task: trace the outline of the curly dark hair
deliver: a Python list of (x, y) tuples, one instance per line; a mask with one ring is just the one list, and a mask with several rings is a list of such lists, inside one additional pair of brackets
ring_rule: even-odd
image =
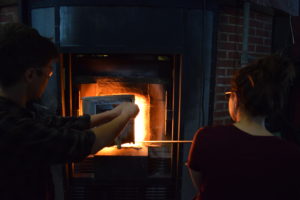
[(238, 99), (239, 104), (252, 116), (266, 116), (272, 113), (279, 112), (284, 108), (288, 93), (288, 91), (295, 76), (295, 70), (294, 66), (291, 61), (287, 58), (279, 55), (270, 55), (257, 60), (243, 68), (239, 69), (233, 77), (231, 83), (231, 89), (237, 93)]
[(20, 80), (22, 76), (27, 69), (31, 67), (42, 67), (46, 65), (50, 60), (56, 58), (58, 55), (58, 51), (54, 44), (51, 40), (40, 35), (37, 30), (23, 24), (17, 23), (8, 23), (0, 25), (0, 83), (2, 87), (8, 87), (13, 85)]

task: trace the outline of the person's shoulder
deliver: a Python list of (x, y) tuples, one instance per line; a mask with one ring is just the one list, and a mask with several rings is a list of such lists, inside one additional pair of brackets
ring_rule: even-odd
[(227, 125), (218, 125), (206, 126), (199, 128), (196, 132), (196, 136), (212, 136), (226, 133), (227, 132), (232, 129), (233, 124), (229, 124)]
[(10, 104), (10, 101), (9, 100), (5, 98), (0, 96), (0, 110), (2, 111), (3, 110), (7, 110)]
[(269, 141), (268, 139), (268, 145), (265, 146), (266, 150), (271, 151), (273, 151), (274, 154), (272, 155), (276, 156), (276, 158), (283, 160), (285, 161), (283, 162), (288, 162), (292, 161), (298, 163), (299, 168), (300, 166), (300, 146), (292, 141), (287, 140), (283, 138), (277, 137), (273, 136), (275, 137), (271, 137)]
[(299, 178), (300, 174), (299, 170), (300, 164), (300, 148), (299, 144), (296, 144), (290, 141), (282, 140), (281, 138), (282, 143), (281, 144), (279, 148), (278, 146), (278, 151), (281, 151), (277, 154), (280, 154), (281, 158), (284, 162), (288, 166), (292, 169), (292, 168), (296, 170)]
[(296, 156), (299, 158), (299, 162), (300, 160), (300, 148), (299, 144), (293, 143), (293, 142), (281, 139), (281, 140), (283, 143), (290, 151), (291, 152)]
[(226, 130), (231, 129), (233, 125), (231, 124), (227, 124), (229, 125), (217, 125), (205, 126), (198, 129), (197, 132), (206, 133), (214, 132), (218, 132), (222, 131), (222, 132)]
[(22, 108), (15, 103), (10, 100), (3, 97), (0, 97), (0, 112), (1, 118), (9, 116), (11, 116), (19, 114), (22, 110)]

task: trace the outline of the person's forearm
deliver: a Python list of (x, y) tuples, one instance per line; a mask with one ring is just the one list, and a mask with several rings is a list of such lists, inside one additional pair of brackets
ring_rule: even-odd
[(116, 111), (118, 110), (115, 109), (111, 110), (101, 113), (93, 115), (91, 115), (90, 122), (90, 127), (92, 128), (96, 126), (99, 126), (108, 122), (115, 118), (119, 115), (121, 115), (119, 114), (121, 113)]
[(102, 125), (91, 129), (95, 134), (96, 135), (96, 139), (92, 148), (92, 152), (90, 153), (94, 154), (98, 152), (98, 151), (112, 142), (115, 138), (122, 130), (130, 119), (131, 118), (128, 114), (124, 113), (120, 113), (119, 116), (108, 122)]

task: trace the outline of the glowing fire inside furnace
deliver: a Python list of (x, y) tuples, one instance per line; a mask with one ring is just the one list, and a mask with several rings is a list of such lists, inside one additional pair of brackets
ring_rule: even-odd
[[(130, 143), (122, 144), (121, 147), (125, 149), (133, 148), (138, 149), (145, 147), (144, 140), (149, 140), (152, 133), (150, 133), (150, 106), (149, 85), (129, 85), (123, 82), (117, 82), (116, 80), (109, 78), (102, 78), (98, 80), (97, 79), (97, 83), (87, 84), (81, 84), (79, 90), (79, 115), (83, 115), (82, 102), (82, 98), (87, 97), (107, 96), (122, 95), (134, 95), (134, 103), (138, 105), (140, 111), (139, 112), (134, 121), (134, 128), (133, 126), (134, 135), (133, 139), (134, 143)], [(153, 116), (164, 116), (163, 112), (164, 106), (160, 106), (161, 110), (157, 111), (151, 111), (152, 116), (151, 121), (156, 120), (162, 127), (164, 124), (164, 119), (161, 117), (157, 117), (153, 118)], [(159, 90), (155, 90), (155, 95), (160, 94), (162, 95), (152, 97), (151, 105), (156, 98), (159, 99), (163, 99), (163, 93)], [(116, 151), (118, 150), (116, 146), (111, 147), (106, 147), (97, 153), (103, 152)], [(163, 128), (156, 128), (156, 132), (163, 132)], [(153, 88), (155, 86), (150, 86)]]

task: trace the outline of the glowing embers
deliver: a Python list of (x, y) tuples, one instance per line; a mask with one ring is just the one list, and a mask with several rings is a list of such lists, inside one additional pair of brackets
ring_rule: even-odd
[(126, 144), (122, 144), (122, 148), (120, 149), (117, 148), (117, 146), (106, 147), (104, 148), (100, 151), (95, 154), (95, 156), (148, 156), (148, 147), (144, 146), (140, 146), (136, 144), (131, 143), (124, 143)]

